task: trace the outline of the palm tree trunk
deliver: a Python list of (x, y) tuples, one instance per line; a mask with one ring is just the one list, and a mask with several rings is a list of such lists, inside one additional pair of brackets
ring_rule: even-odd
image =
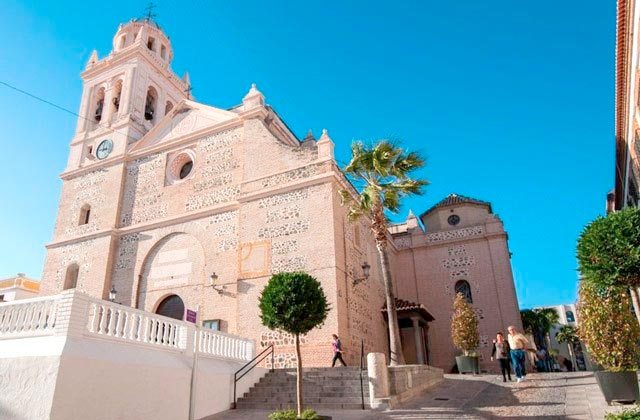
[(376, 245), (381, 263), (383, 282), (385, 290), (387, 308), (389, 331), (390, 353), (390, 365), (393, 366), (405, 364), (404, 356), (400, 339), (400, 334), (392, 282), (388, 255), (387, 250), (386, 242), (377, 241)]
[(300, 346), (299, 338), (299, 334), (295, 334), (295, 344), (297, 360), (297, 376), (296, 380), (297, 400), (297, 416), (299, 419), (302, 415), (303, 407), (303, 396), (302, 373), (302, 366)]
[(630, 287), (629, 289), (635, 314), (639, 324), (640, 324), (640, 305), (638, 293), (638, 289), (635, 287)]

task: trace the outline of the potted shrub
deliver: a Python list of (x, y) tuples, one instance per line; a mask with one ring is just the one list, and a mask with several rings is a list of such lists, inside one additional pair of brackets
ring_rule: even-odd
[(451, 331), (453, 343), (455, 347), (463, 352), (463, 355), (455, 357), (459, 373), (479, 373), (479, 364), (476, 350), (479, 344), (478, 321), (475, 313), (465, 297), (462, 293), (458, 293), (454, 300), (454, 310), (452, 318)]
[(626, 288), (631, 296), (637, 321), (640, 325), (640, 305), (638, 293), (638, 287), (640, 287), (640, 209), (629, 207), (617, 212), (610, 213), (605, 217), (600, 216), (586, 226), (579, 238), (577, 246), (577, 257), (580, 271), (585, 281), (592, 282), (601, 287), (616, 286)]
[(600, 365), (604, 370), (594, 372), (597, 382), (608, 404), (612, 402), (625, 402), (640, 401), (637, 376), (638, 360), (640, 353), (638, 342), (640, 338), (640, 329), (630, 309), (630, 300), (625, 288), (611, 286), (599, 289), (593, 282), (582, 281), (580, 286), (578, 311), (580, 319), (578, 330), (578, 335), (585, 344), (593, 361)]
[[(263, 325), (273, 330), (281, 330), (293, 334), (295, 338), (295, 347), (297, 359), (296, 370), (297, 412), (293, 412), (298, 418), (311, 419), (318, 418), (313, 410), (304, 410), (303, 401), (302, 359), (300, 348), (300, 336), (323, 324), (330, 309), (326, 297), (319, 281), (305, 272), (282, 272), (272, 276), (259, 298), (260, 317)], [(275, 416), (282, 415), (286, 417), (273, 417), (285, 419), (289, 412), (274, 413)]]

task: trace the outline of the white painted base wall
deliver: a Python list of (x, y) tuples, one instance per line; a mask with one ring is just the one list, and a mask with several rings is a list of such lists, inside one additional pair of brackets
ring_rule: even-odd
[[(125, 420), (129, 419), (180, 420), (189, 418), (191, 379), (194, 356), (193, 341), (187, 339), (183, 349), (155, 344), (130, 342), (122, 338), (71, 333), (72, 327), (66, 333), (37, 337), (9, 337), (0, 330), (0, 419), (25, 420), (88, 420)], [(194, 419), (200, 419), (230, 408), (233, 397), (233, 375), (253, 353), (243, 354), (241, 358), (224, 357), (198, 352), (195, 392)], [(238, 397), (247, 391), (268, 370), (256, 368), (239, 382)], [(229, 350), (230, 344), (218, 348)], [(196, 330), (192, 325), (185, 331)], [(0, 306), (0, 322), (3, 315)]]

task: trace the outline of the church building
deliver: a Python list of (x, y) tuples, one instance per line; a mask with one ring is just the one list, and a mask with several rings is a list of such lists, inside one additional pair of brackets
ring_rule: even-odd
[[(152, 19), (133, 20), (118, 27), (110, 54), (100, 59), (94, 51), (81, 75), (84, 84), (76, 133), (71, 141), (68, 162), (61, 176), (63, 184), (53, 240), (48, 246), (40, 293), (53, 294), (72, 288), (102, 299), (111, 298), (123, 305), (182, 319), (187, 309), (196, 311), (201, 325), (254, 339), (257, 352), (273, 343), (276, 350), (275, 367), (291, 366), (296, 360), (292, 337), (261, 326), (257, 298), (273, 273), (304, 270), (319, 280), (332, 307), (325, 324), (302, 338), (304, 363), (308, 366), (328, 366), (332, 358), (331, 333), (337, 333), (342, 339), (347, 363), (358, 364), (361, 342), (366, 352), (388, 352), (388, 338), (381, 272), (373, 237), (365, 221), (348, 222), (346, 208), (341, 206), (339, 190), (351, 188), (334, 160), (334, 143), (325, 129), (319, 139), (310, 134), (301, 139), (294, 134), (253, 84), (237, 106), (224, 110), (191, 100), (189, 75), (177, 76), (171, 69), (173, 50), (169, 39)], [(449, 327), (455, 291), (465, 294), (479, 316), (482, 369), (494, 368), (488, 361), (495, 332), (512, 324), (521, 327), (505, 229), (488, 202), (453, 194), (418, 216), (410, 214), (405, 222), (389, 227), (390, 255), (404, 350), (408, 363), (426, 363), (449, 370), (455, 362)], [(365, 279), (363, 267), (371, 266)]]

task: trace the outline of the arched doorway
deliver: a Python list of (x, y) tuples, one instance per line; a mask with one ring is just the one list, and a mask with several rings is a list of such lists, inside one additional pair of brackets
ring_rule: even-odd
[(185, 307), (183, 300), (179, 296), (174, 294), (167, 297), (162, 300), (158, 306), (156, 310), (156, 314), (161, 315), (175, 319), (179, 320), (183, 319)]

